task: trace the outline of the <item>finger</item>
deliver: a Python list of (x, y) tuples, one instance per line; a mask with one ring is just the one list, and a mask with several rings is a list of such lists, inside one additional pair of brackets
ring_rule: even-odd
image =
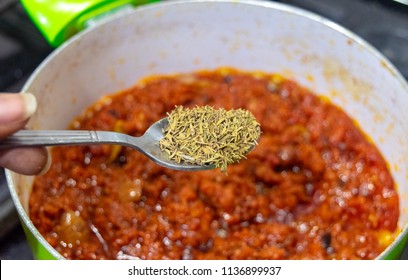
[[(32, 114), (36, 111), (37, 105), (36, 99), (33, 95), (28, 93), (14, 94), (3, 93), (5, 94), (0, 94), (0, 139), (5, 137), (23, 128)], [(16, 148), (4, 150), (0, 150), (0, 166), (25, 175), (33, 175), (41, 173), (48, 169), (50, 162), (48, 152), (45, 148), (41, 147), (38, 148), (22, 147), (20, 148)]]
[(33, 94), (25, 93), (18, 94), (6, 93), (2, 93), (0, 96), (0, 139), (5, 137), (19, 130), (24, 127), (27, 122), (29, 117), (36, 111), (37, 105), (36, 99)]
[(45, 148), (41, 147), (37, 148), (27, 147), (20, 147), (16, 148), (4, 150), (0, 150), (0, 166), (11, 170), (24, 175), (36, 175), (41, 173), (45, 173), (49, 168), (51, 161), (48, 152)]

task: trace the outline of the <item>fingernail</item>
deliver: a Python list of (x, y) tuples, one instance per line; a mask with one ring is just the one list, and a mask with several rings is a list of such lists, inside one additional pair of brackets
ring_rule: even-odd
[(23, 99), (25, 112), (25, 117), (28, 118), (32, 116), (33, 115), (37, 108), (37, 101), (34, 95), (30, 93), (22, 93), (20, 94)]
[(49, 151), (48, 153), (47, 151), (47, 161), (43, 169), (39, 172), (38, 176), (40, 176), (46, 174), (49, 170), (51, 166), (52, 162), (52, 158)]

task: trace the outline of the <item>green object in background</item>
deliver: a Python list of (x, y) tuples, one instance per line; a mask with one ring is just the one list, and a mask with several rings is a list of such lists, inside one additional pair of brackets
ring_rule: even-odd
[(91, 19), (112, 13), (120, 9), (126, 8), (159, 1), (160, 0), (20, 0), (32, 20), (52, 47), (57, 47), (74, 34), (86, 28), (87, 22)]

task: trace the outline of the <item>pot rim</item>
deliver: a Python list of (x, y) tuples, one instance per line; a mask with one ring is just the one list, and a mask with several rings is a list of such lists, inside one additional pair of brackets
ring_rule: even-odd
[[(182, 5), (193, 5), (207, 3), (216, 3), (238, 5), (247, 5), (276, 10), (305, 18), (324, 25), (352, 40), (352, 41), (366, 50), (378, 60), (391, 75), (395, 77), (408, 94), (408, 83), (396, 67), (378, 50), (365, 40), (350, 30), (326, 18), (315, 13), (283, 3), (272, 2), (260, 0), (197, 0), (193, 1), (189, 0), (171, 0), (173, 1), (159, 2), (146, 5), (120, 11), (101, 20), (96, 24), (80, 32), (69, 39), (56, 49), (46, 58), (41, 63), (34, 71), (22, 88), (22, 92), (26, 92), (40, 72), (56, 57), (68, 47), (74, 43), (79, 41), (89, 33), (101, 27), (131, 14), (143, 13), (145, 11), (154, 9), (159, 6), (164, 8)], [(21, 203), (12, 179), (12, 171), (5, 169), (6, 180), (13, 200), (22, 223), (28, 228), (34, 236), (55, 259), (65, 259), (60, 253), (49, 244), (36, 228), (29, 217)], [(402, 243), (408, 234), (408, 222), (404, 226), (393, 241), (376, 259), (385, 259), (398, 245)]]

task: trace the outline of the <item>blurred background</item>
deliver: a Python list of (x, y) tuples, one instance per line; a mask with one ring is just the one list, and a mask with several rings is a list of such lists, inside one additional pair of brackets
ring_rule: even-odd
[[(274, 2), (280, 2), (303, 8), (323, 16), (349, 29), (370, 43), (384, 54), (399, 70), (408, 80), (408, 0), (283, 0)], [(0, 92), (16, 92), (20, 91), (26, 80), (35, 69), (53, 50), (30, 20), (18, 0), (0, 0)], [(0, 259), (29, 259), (33, 258), (27, 243), (5, 181), (3, 169), (0, 168)], [(408, 245), (403, 254), (402, 259), (408, 259)]]

